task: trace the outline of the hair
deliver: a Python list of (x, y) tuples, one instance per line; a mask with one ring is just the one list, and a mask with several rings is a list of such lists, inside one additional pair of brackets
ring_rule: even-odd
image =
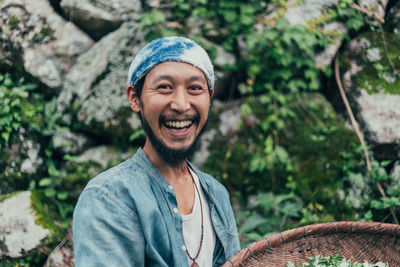
[(137, 97), (140, 101), (141, 97), (141, 95), (143, 88), (145, 80), (145, 79), (147, 75), (143, 76), (140, 80), (138, 80), (134, 86), (134, 89), (136, 93)]

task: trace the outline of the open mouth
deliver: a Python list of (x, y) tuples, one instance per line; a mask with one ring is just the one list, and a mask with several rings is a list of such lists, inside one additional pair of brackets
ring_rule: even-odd
[(169, 129), (176, 132), (185, 130), (189, 128), (189, 127), (193, 125), (194, 121), (192, 120), (185, 120), (181, 121), (173, 120), (167, 120), (169, 121), (164, 121), (164, 123), (163, 124)]

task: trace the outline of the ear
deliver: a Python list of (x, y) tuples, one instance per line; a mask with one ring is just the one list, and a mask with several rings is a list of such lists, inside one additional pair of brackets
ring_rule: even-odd
[(129, 104), (132, 110), (136, 112), (140, 112), (140, 103), (133, 85), (128, 85), (126, 89), (127, 96), (129, 101)]
[(209, 92), (210, 90), (210, 98), (212, 98), (214, 94), (214, 89), (212, 88), (210, 88)]

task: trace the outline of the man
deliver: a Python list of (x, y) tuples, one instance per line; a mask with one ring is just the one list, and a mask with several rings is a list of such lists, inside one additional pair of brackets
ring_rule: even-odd
[(82, 193), (74, 212), (74, 246), (76, 266), (217, 266), (222, 264), (239, 249), (237, 229), (226, 189), (212, 177), (198, 170), (187, 160), (193, 152), (198, 140), (206, 126), (213, 93), (214, 79), (213, 67), (207, 53), (196, 43), (188, 39), (180, 37), (167, 37), (153, 41), (141, 50), (134, 59), (129, 70), (127, 93), (132, 110), (139, 113), (146, 138), (144, 149), (139, 149), (132, 158), (100, 174), (90, 181)]

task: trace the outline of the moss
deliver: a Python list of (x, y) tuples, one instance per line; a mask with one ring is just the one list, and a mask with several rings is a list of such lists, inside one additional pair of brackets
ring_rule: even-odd
[[(259, 153), (263, 150), (263, 145), (265, 140), (260, 126), (256, 123), (249, 125), (243, 124), (237, 132), (229, 133), (226, 135), (217, 134), (209, 146), (209, 150), (210, 154), (203, 168), (207, 172), (211, 174), (223, 183), (228, 189), (233, 197), (236, 197), (246, 203), (248, 197), (259, 192), (267, 192), (272, 190), (276, 193), (283, 193), (281, 189), (283, 188), (286, 181), (287, 174), (285, 170), (274, 170), (274, 174), (270, 171), (256, 172), (250, 172), (249, 167), (250, 160), (254, 154)], [(265, 106), (261, 104), (257, 98), (249, 99), (249, 104), (257, 117), (265, 116)], [(209, 129), (218, 129), (219, 125), (219, 113), (222, 111), (215, 107), (210, 114), (209, 125)]]
[(16, 195), (22, 191), (17, 191), (15, 192), (9, 193), (4, 195), (0, 195), (0, 203), (4, 201), (4, 200), (12, 197)]
[(51, 28), (47, 26), (48, 27), (43, 27), (40, 32), (40, 38), (43, 39), (48, 36), (49, 36), (51, 32)]
[(105, 144), (110, 144), (120, 148), (122, 150), (127, 150), (132, 147), (144, 145), (145, 138), (138, 138), (131, 142), (129, 141), (129, 137), (135, 132), (131, 127), (128, 122), (128, 118), (131, 116), (133, 111), (128, 107), (122, 107), (116, 114), (114, 118), (117, 118), (117, 120), (112, 120), (101, 122), (99, 122), (93, 119), (87, 124), (84, 122), (74, 117), (72, 125), (72, 129), (77, 132), (84, 132), (94, 137), (98, 140)]
[(293, 110), (297, 115), (295, 119), (287, 122), (287, 127), (285, 130), (285, 137), (286, 147), (295, 162), (295, 171), (293, 178), (297, 185), (296, 192), (306, 203), (313, 203), (317, 201), (320, 204), (332, 214), (337, 214), (338, 219), (344, 219), (348, 216), (352, 216), (352, 211), (339, 199), (337, 193), (339, 189), (343, 188), (343, 183), (345, 159), (341, 155), (342, 152), (353, 150), (352, 144), (358, 142), (355, 133), (345, 127), (344, 123), (340, 121), (333, 109), (321, 94), (315, 93), (311, 94), (302, 94), (293, 105)]
[[(358, 40), (365, 39), (370, 42), (370, 46), (365, 47), (357, 58), (363, 66), (362, 71), (358, 72), (353, 78), (358, 87), (365, 89), (370, 94), (382, 92), (390, 94), (400, 94), (400, 57), (399, 59), (400, 54), (398, 49), (400, 46), (400, 37), (392, 33), (385, 32), (385, 37), (387, 45), (388, 55), (398, 73), (395, 73), (389, 61), (386, 53), (382, 35), (381, 33), (373, 32), (369, 32), (364, 34), (363, 34), (357, 38)], [(377, 61), (372, 62), (367, 58), (368, 49), (375, 49), (378, 48), (381, 59)], [(354, 55), (350, 55), (352, 58)]]
[(47, 229), (51, 232), (51, 236), (46, 241), (52, 243), (58, 240), (61, 240), (65, 233), (56, 223), (56, 218), (54, 208), (51, 204), (45, 203), (49, 201), (47, 200), (42, 190), (36, 190), (31, 192), (31, 205), (32, 210), (36, 213), (36, 218), (35, 223), (42, 226)]
[(13, 16), (9, 18), (8, 24), (9, 24), (11, 29), (16, 29), (18, 27), (18, 23), (20, 22), (18, 18), (14, 16)]

